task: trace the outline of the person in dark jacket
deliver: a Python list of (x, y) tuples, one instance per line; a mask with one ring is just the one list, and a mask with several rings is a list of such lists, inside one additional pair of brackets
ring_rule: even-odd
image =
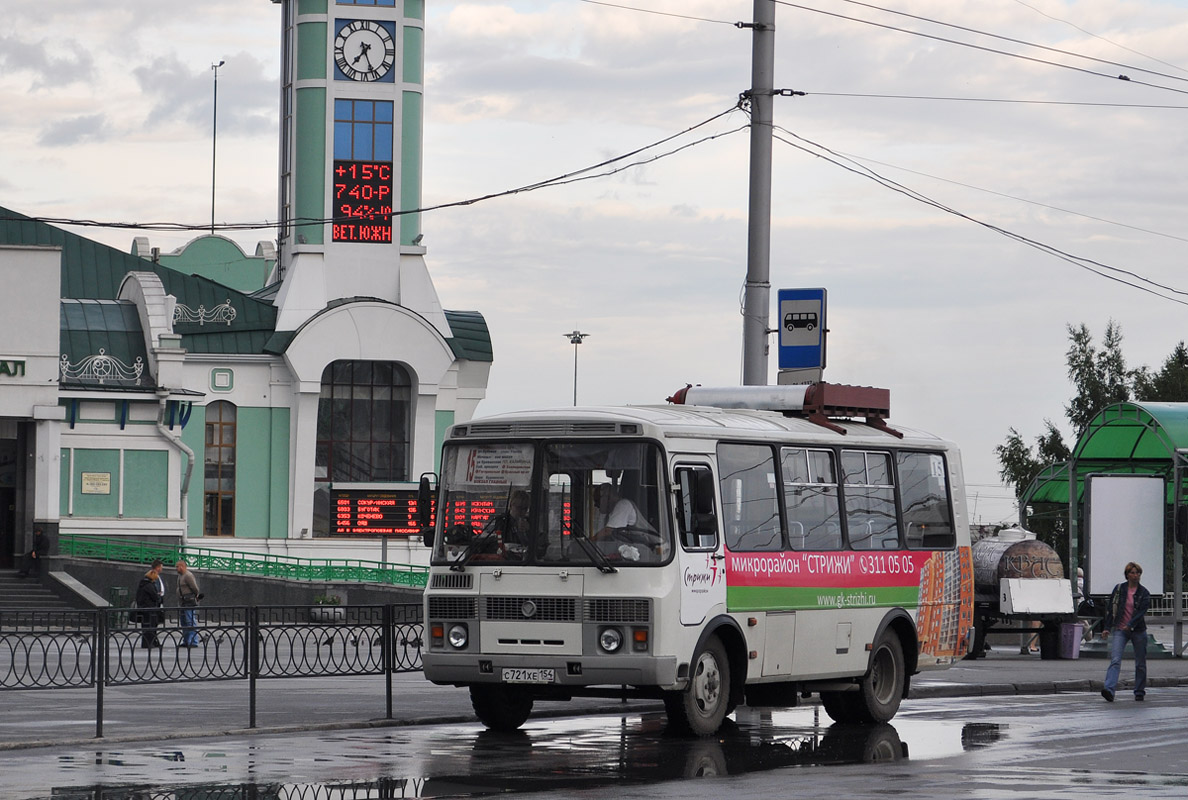
[(21, 569), (18, 574), (18, 578), (25, 578), (32, 572), (40, 574), (40, 564), (44, 557), (46, 548), (46, 542), (43, 530), (35, 527), (31, 550), (24, 554)]
[(1147, 672), (1146, 660), (1147, 640), (1147, 630), (1145, 616), (1150, 604), (1150, 593), (1141, 583), (1142, 567), (1134, 562), (1129, 562), (1123, 570), (1127, 581), (1114, 586), (1104, 615), (1102, 637), (1110, 641), (1110, 662), (1101, 694), (1107, 702), (1114, 702), (1121, 665), (1122, 656), (1127, 642), (1132, 644), (1135, 663), (1134, 697), (1136, 701), (1144, 701)]
[(160, 610), (163, 599), (158, 587), (159, 572), (153, 567), (139, 580), (134, 601), (142, 630), (142, 647), (147, 648), (162, 647), (157, 637), (156, 629), (160, 622)]

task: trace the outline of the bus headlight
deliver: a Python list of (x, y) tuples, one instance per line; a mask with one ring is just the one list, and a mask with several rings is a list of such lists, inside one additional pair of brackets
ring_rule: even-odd
[(448, 635), (448, 640), (451, 646), (456, 649), (461, 649), (465, 648), (468, 642), (468, 630), (466, 624), (454, 624), (449, 628)]
[(599, 637), (599, 645), (605, 652), (612, 653), (617, 652), (622, 645), (623, 641), (622, 633), (616, 628), (607, 627), (601, 630)]

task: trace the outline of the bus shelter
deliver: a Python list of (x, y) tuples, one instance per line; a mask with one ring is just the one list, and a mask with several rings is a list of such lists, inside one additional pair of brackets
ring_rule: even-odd
[[(1188, 403), (1124, 402), (1107, 407), (1096, 415), (1078, 439), (1069, 460), (1048, 465), (1034, 478), (1020, 497), (1020, 519), (1026, 525), (1028, 518), (1056, 516), (1066, 521), (1069, 572), (1075, 582), (1076, 567), (1080, 562), (1079, 541), (1084, 522), (1086, 479), (1092, 475), (1162, 475), (1166, 486), (1166, 521), (1183, 520), (1186, 500), (1185, 481), (1188, 477)], [(1173, 598), (1174, 654), (1181, 657), (1183, 651), (1183, 546), (1179, 527), (1171, 523), (1164, 529), (1176, 529), (1180, 535), (1173, 536)], [(1029, 509), (1036, 509), (1036, 515), (1029, 514)]]

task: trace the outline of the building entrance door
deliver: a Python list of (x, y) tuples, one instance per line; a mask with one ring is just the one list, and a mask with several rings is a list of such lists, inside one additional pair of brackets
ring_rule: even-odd
[(16, 566), (17, 551), (18, 547), (23, 547), (23, 542), (17, 542), (15, 503), (15, 490), (10, 487), (0, 487), (0, 569), (10, 569)]

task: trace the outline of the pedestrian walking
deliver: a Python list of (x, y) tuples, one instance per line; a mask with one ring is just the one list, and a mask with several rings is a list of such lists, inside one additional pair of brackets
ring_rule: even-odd
[(1130, 561), (1123, 570), (1127, 581), (1115, 585), (1104, 613), (1102, 639), (1109, 639), (1110, 649), (1110, 662), (1101, 694), (1107, 702), (1114, 702), (1121, 666), (1121, 662), (1126, 643), (1130, 642), (1133, 649), (1135, 665), (1134, 697), (1136, 701), (1144, 701), (1147, 674), (1146, 655), (1148, 638), (1145, 614), (1150, 604), (1150, 592), (1141, 585), (1142, 566)]
[(177, 591), (179, 607), (179, 624), (182, 630), (182, 638), (177, 647), (197, 648), (201, 642), (196, 630), (196, 611), (199, 600), (204, 596), (200, 593), (198, 584), (194, 575), (189, 569), (184, 560), (179, 560), (176, 564), (177, 578)]

